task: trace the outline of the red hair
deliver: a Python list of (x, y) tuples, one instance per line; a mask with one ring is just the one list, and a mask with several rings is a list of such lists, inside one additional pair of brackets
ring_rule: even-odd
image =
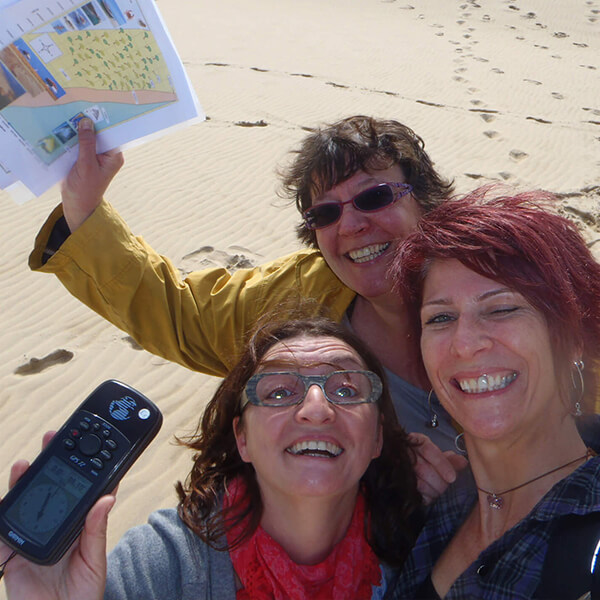
[(410, 313), (415, 342), (421, 338), (420, 311), (424, 283), (429, 265), (433, 259), (456, 259), (478, 274), (503, 284), (519, 293), (544, 316), (549, 329), (559, 384), (563, 398), (567, 399), (572, 388), (573, 360), (582, 358), (585, 363), (584, 375), (587, 406), (591, 409), (598, 390), (597, 370), (600, 365), (600, 267), (574, 224), (550, 209), (558, 199), (548, 192), (538, 191), (488, 198), (492, 188), (488, 186), (476, 190), (464, 198), (447, 202), (425, 215), (420, 221), (416, 231), (401, 246), (391, 268), (392, 277)]

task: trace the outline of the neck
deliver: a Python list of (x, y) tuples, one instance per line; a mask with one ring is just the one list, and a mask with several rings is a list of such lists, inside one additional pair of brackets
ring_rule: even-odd
[[(587, 449), (578, 433), (573, 419), (568, 416), (554, 427), (550, 423), (546, 423), (543, 431), (521, 436), (509, 442), (495, 443), (474, 439), (465, 432), (465, 440), (474, 477), (479, 490), (479, 499), (477, 508), (482, 536), (490, 543), (527, 515), (545, 494), (557, 483), (583, 464)], [(501, 508), (491, 507), (488, 498), (488, 491), (502, 496)]]
[(370, 348), (385, 367), (413, 385), (422, 389), (431, 389), (420, 363), (418, 349), (418, 341), (410, 339), (410, 333), (409, 321), (406, 310), (397, 295), (388, 294), (374, 299), (358, 296), (352, 316), (351, 323), (354, 330), (357, 334)]
[(279, 543), (294, 562), (298, 564), (316, 564), (324, 560), (330, 554), (337, 543), (342, 540), (350, 524), (356, 503), (356, 494), (354, 491), (340, 498), (303, 498), (299, 500), (287, 498), (283, 499), (263, 498), (264, 507), (261, 526), (273, 539)]

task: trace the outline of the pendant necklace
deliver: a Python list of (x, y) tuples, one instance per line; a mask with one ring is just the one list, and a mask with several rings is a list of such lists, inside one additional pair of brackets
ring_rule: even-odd
[(594, 454), (588, 449), (584, 455), (551, 470), (521, 484), (512, 488), (496, 493), (483, 489), (480, 486), (476, 486), (478, 490), (486, 494), (487, 494), (487, 500), (490, 508), (497, 509), (502, 509), (504, 504), (503, 496), (508, 493), (519, 489), (544, 477), (578, 462), (589, 458)]

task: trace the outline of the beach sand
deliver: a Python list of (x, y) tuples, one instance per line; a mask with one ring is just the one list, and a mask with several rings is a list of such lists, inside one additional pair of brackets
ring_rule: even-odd
[[(563, 211), (580, 225), (596, 256), (600, 259), (600, 0), (500, 0), (453, 2), (446, 0), (285, 0), (161, 1), (157, 2), (209, 119), (126, 152), (126, 165), (106, 194), (134, 230), (185, 272), (211, 265), (257, 264), (299, 248), (293, 229), (298, 220), (294, 206), (278, 197), (276, 167), (285, 163), (307, 128), (353, 114), (369, 114), (403, 121), (421, 135), (440, 172), (455, 179), (458, 193), (483, 185), (497, 181), (524, 189), (544, 188), (563, 195)], [(71, 298), (54, 277), (30, 272), (26, 263), (35, 235), (49, 212), (60, 201), (58, 187), (20, 207), (1, 191), (0, 290), (0, 490), (5, 491), (10, 464), (17, 458), (34, 458), (44, 430), (58, 427), (86, 395), (105, 379), (115, 378), (131, 384), (156, 402), (166, 416), (161, 433), (121, 484), (117, 505), (110, 516), (109, 543), (112, 547), (125, 530), (144, 521), (151, 510), (175, 505), (174, 483), (188, 474), (191, 454), (173, 443), (174, 436), (191, 433), (218, 380), (187, 370), (141, 350), (132, 339)]]

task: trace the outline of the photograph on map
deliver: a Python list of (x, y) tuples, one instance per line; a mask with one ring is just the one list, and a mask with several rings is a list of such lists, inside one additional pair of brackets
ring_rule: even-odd
[(62, 143), (66, 143), (68, 141), (76, 135), (76, 131), (72, 128), (68, 122), (64, 122), (59, 126), (52, 131), (52, 132)]
[(78, 30), (83, 30), (91, 26), (90, 22), (80, 8), (76, 10), (71, 12), (67, 15), (72, 21)]
[(63, 34), (67, 32), (67, 27), (63, 21), (59, 20), (52, 22), (52, 26), (55, 32), (59, 34)]
[(37, 146), (43, 150), (47, 154), (51, 154), (55, 152), (61, 145), (58, 139), (54, 135), (50, 135), (41, 139), (37, 142)]
[(26, 89), (22, 86), (18, 80), (8, 68), (0, 61), (0, 110), (1, 110), (13, 102), (19, 97), (26, 93)]
[(117, 4), (114, 0), (97, 0), (102, 9), (107, 15), (111, 19), (115, 21), (120, 25), (123, 25), (127, 22), (125, 17)]
[(86, 15), (90, 21), (94, 26), (99, 24), (101, 20), (99, 13), (93, 3), (89, 2), (81, 7), (81, 8)]

